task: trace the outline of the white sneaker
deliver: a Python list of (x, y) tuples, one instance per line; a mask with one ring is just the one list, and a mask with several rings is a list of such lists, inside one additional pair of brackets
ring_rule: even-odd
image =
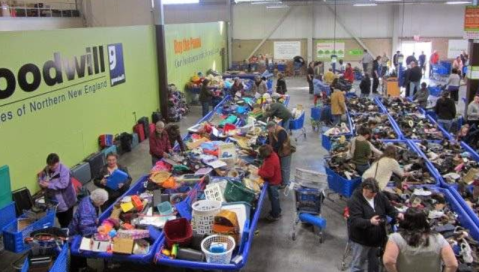
[(464, 261), (464, 262), (469, 264), (473, 262), (472, 251), (470, 246), (465, 239), (462, 239), (461, 246), (460, 254), (462, 257)]
[(440, 218), (444, 216), (444, 212), (435, 210), (431, 210), (428, 215), (428, 218), (431, 219), (436, 219)]
[(433, 193), (431, 191), (425, 190), (422, 188), (416, 188), (413, 193), (413, 195), (420, 196), (429, 196)]

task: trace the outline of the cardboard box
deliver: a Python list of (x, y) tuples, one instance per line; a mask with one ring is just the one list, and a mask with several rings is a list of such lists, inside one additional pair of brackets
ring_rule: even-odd
[(114, 253), (127, 254), (132, 254), (134, 244), (134, 240), (133, 239), (119, 238), (115, 238), (113, 242), (112, 248)]

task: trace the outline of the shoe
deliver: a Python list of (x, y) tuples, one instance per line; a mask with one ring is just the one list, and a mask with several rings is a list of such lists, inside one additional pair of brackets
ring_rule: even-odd
[(463, 238), (460, 247), (461, 248), (460, 253), (465, 263), (470, 264), (474, 261), (472, 255), (472, 251), (470, 246)]
[(282, 214), (281, 214), (276, 217), (273, 217), (270, 213), (266, 219), (269, 221), (274, 222), (280, 220), (280, 219), (282, 216)]
[(284, 185), (280, 185), (279, 188), (281, 190), (283, 190), (288, 186)]

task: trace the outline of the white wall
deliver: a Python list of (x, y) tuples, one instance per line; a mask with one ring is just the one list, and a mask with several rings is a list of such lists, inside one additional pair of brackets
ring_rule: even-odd
[(136, 1), (128, 0), (84, 0), (84, 11), (88, 26), (93, 27), (124, 26), (145, 25), (152, 24), (153, 20), (151, 9), (151, 0), (134, 0)]
[(48, 30), (70, 28), (78, 28), (83, 27), (83, 20), (80, 18), (22, 18), (18, 17), (14, 18), (4, 17), (0, 17), (0, 31), (14, 31), (37, 30)]
[[(464, 6), (453, 6), (442, 4), (406, 5), (404, 12), (404, 37), (411, 37), (416, 34), (425, 37), (462, 37)], [(316, 5), (315, 7), (309, 6), (297, 6), (294, 10), (273, 35), (270, 39), (305, 38), (311, 35), (311, 26), (314, 22), (313, 38), (352, 38), (340, 24), (336, 24), (336, 35), (334, 35), (334, 14), (326, 5)], [(347, 28), (355, 35), (360, 38), (388, 38), (393, 37), (394, 9), (399, 7), (391, 5), (379, 5), (375, 7), (355, 7), (351, 5), (337, 5), (337, 16), (341, 18)], [(233, 11), (233, 39), (262, 39), (287, 10), (283, 9), (267, 9), (265, 5), (235, 5)], [(400, 36), (402, 26), (398, 29)], [(399, 13), (402, 20), (402, 9)]]

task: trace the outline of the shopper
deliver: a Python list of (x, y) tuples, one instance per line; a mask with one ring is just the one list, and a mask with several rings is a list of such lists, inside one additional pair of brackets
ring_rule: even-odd
[(435, 112), (438, 118), (438, 124), (442, 126), (445, 130), (449, 132), (451, 128), (453, 121), (456, 116), (456, 106), (454, 102), (450, 97), (449, 99), (449, 91), (446, 90), (442, 92), (442, 97), (437, 100), (435, 108)]
[(457, 70), (458, 71), (462, 71), (463, 65), (463, 63), (460, 56), (459, 56), (453, 61), (452, 66), (452, 68)]
[(71, 180), (70, 169), (60, 162), (59, 155), (52, 153), (47, 156), (46, 161), (47, 165), (38, 176), (38, 182), (45, 194), (47, 201), (52, 202), (57, 204), (56, 215), (61, 228), (67, 228), (72, 219), (75, 205), (77, 201), (75, 189)]
[(425, 74), (426, 68), (426, 56), (424, 52), (423, 50), (420, 55), (418, 60), (419, 66), (424, 74)]
[(265, 92), (266, 94), (268, 90), (266, 83), (261, 77), (262, 76), (257, 75), (256, 77), (255, 75), (254, 82), (252, 88), (252, 96), (255, 97), (258, 95), (258, 97), (262, 96)]
[(412, 55), (408, 56), (406, 59), (406, 65), (409, 67), (413, 61), (414, 62), (417, 64), (418, 63), (416, 57), (415, 58), (415, 54), (413, 51)]
[(281, 187), (282, 180), (280, 160), (278, 156), (270, 145), (264, 145), (259, 148), (259, 153), (260, 157), (264, 160), (261, 166), (258, 170), (257, 174), (267, 182), (268, 186), (268, 197), (270, 201), (271, 205), (271, 210), (268, 217), (269, 221), (277, 221), (281, 216), (281, 211), (279, 194), (278, 189), (280, 185)]
[(341, 116), (346, 113), (346, 108), (345, 97), (344, 93), (340, 90), (336, 88), (335, 88), (333, 93), (331, 95), (331, 110), (333, 118), (333, 122), (335, 126), (339, 124), (341, 120)]
[(401, 53), (399, 50), (395, 53), (397, 54), (394, 54), (393, 59), (393, 64), (396, 70), (398, 70), (399, 60)]
[(373, 82), (372, 91), (373, 95), (378, 94), (378, 92), (377, 90), (379, 86), (379, 62), (381, 58), (379, 55), (373, 62), (373, 69), (372, 73), (373, 77)]
[(210, 80), (204, 79), (202, 83), (202, 85), (199, 96), (199, 100), (202, 106), (202, 116), (206, 116), (209, 112), (209, 108), (212, 102), (212, 97), (213, 99), (214, 94), (213, 90), (209, 89), (208, 85)]
[(439, 62), (439, 55), (437, 51), (435, 50), (431, 56), (430, 59), (430, 65), (429, 76), (431, 77), (433, 74), (433, 66), (437, 65)]
[(474, 125), (479, 126), (479, 94), (477, 94), (474, 96), (474, 100), (468, 105), (467, 110), (467, 120), (470, 127), (471, 127)]
[(460, 83), (461, 79), (459, 73), (461, 72), (455, 68), (453, 68), (451, 73), (448, 79), (447, 84), (448, 88), (447, 86), (448, 91), (451, 93), (451, 97), (457, 104), (459, 97), (459, 93)]
[(324, 80), (326, 84), (331, 85), (336, 77), (335, 74), (334, 74), (332, 69), (330, 69), (325, 73), (324, 78)]
[(155, 124), (155, 130), (151, 132), (149, 139), (150, 154), (152, 157), (152, 165), (154, 165), (159, 161), (164, 158), (168, 158), (172, 150), (168, 135), (164, 128), (165, 128), (164, 122), (160, 121)]
[(319, 98), (320, 99), (322, 97), (327, 97), (330, 93), (330, 86), (329, 86), (322, 81), (322, 77), (323, 76), (319, 75), (313, 80), (314, 92), (314, 105), (316, 105)]
[(345, 67), (344, 62), (341, 58), (338, 62), (339, 63), (338, 67), (339, 66), (337, 70), (335, 72), (337, 71), (338, 72), (341, 74), (343, 74), (345, 71)]
[(384, 77), (386, 74), (388, 70), (388, 64), (390, 60), (386, 53), (384, 51), (382, 58), (381, 56), (380, 65), (380, 77)]
[(314, 62), (310, 62), (308, 66), (307, 73), (307, 80), (309, 87), (309, 94), (313, 94), (314, 89), (313, 82), (314, 77), (315, 73), (315, 64)]
[[(90, 237), (97, 233), (98, 219), (100, 213), (99, 208), (102, 207), (109, 197), (107, 191), (103, 189), (97, 189), (92, 192), (90, 196), (82, 199), (71, 222), (68, 227), (70, 236), (79, 235), (83, 237)], [(80, 256), (71, 255), (70, 266), (70, 271), (75, 272), (96, 271), (87, 266), (87, 258)]]
[(177, 143), (179, 147), (182, 152), (186, 151), (186, 147), (183, 141), (180, 130), (179, 125), (172, 123), (165, 125), (165, 131), (167, 132), (171, 147), (174, 148)]
[(409, 71), (407, 75), (407, 81), (409, 84), (409, 92), (407, 92), (406, 96), (409, 97), (410, 95), (414, 95), (417, 91), (420, 85), (420, 83), (422, 76), (422, 72), (421, 68), (416, 65), (416, 61), (415, 63), (414, 61), (410, 63), (410, 67)]
[(388, 145), (385, 149), (380, 159), (373, 163), (371, 167), (362, 175), (363, 180), (374, 178), (379, 183), (379, 187), (381, 191), (386, 187), (391, 180), (392, 175), (395, 174), (402, 178), (407, 176), (410, 174), (402, 170), (397, 160), (396, 161), (397, 155), (396, 147), (392, 145)]
[(355, 164), (358, 174), (362, 175), (370, 166), (369, 160), (372, 158), (373, 152), (377, 154), (382, 154), (382, 152), (376, 149), (369, 141), (371, 134), (371, 130), (366, 127), (360, 127), (358, 130), (358, 136), (351, 139), (350, 152), (352, 158), (352, 162)]
[[(115, 203), (117, 199), (125, 193), (130, 187), (132, 179), (129, 173), (127, 168), (122, 166), (118, 164), (118, 154), (110, 153), (106, 155), (107, 164), (102, 167), (99, 173), (97, 173), (94, 179), (94, 184), (98, 187), (104, 189), (108, 192), (108, 199), (102, 207), (103, 211)], [(115, 190), (107, 186), (107, 182), (108, 176), (112, 175), (116, 170), (122, 171), (128, 175), (127, 179), (122, 183), (121, 182)]]
[(274, 152), (280, 157), (281, 170), (282, 184), (280, 188), (284, 188), (288, 186), (290, 181), (290, 174), (291, 162), (292, 154), (294, 150), (291, 144), (289, 136), (285, 129), (280, 126), (274, 122), (269, 122), (267, 125), (269, 143), (273, 148)]
[(354, 72), (352, 68), (351, 63), (347, 63), (346, 68), (344, 72), (343, 77), (345, 80), (352, 84), (354, 83), (355, 75), (354, 77)]
[(429, 272), (435, 272), (439, 271), (448, 272), (454, 272), (459, 266), (452, 248), (449, 243), (441, 234), (435, 233), (431, 230), (426, 213), (421, 209), (409, 207), (404, 215), (404, 220), (400, 222), (400, 228), (399, 232), (391, 234), (387, 243), (383, 258), (385, 267), (388, 272), (408, 272), (412, 271)]
[(283, 73), (278, 73), (278, 78), (276, 86), (276, 92), (283, 95), (287, 93), (287, 88), (285, 79)]
[(372, 66), (374, 59), (370, 53), (369, 54), (368, 50), (364, 49), (363, 55), (362, 58), (360, 62), (362, 63), (363, 67), (363, 73), (367, 73), (371, 72), (368, 70), (373, 67)]
[(234, 80), (234, 82), (231, 88), (231, 95), (234, 97), (239, 92), (241, 95), (242, 97), (244, 94), (244, 86), (241, 79), (238, 77), (237, 76)]
[[(386, 217), (403, 219), (403, 215), (398, 213), (385, 195), (381, 193), (377, 181), (372, 178), (368, 178), (361, 183), (360, 187), (353, 194), (351, 198), (348, 202), (349, 214), (348, 222), (349, 238), (351, 242), (352, 253), (351, 272), (361, 272), (366, 271), (375, 272), (379, 271), (379, 255), (378, 257), (379, 248), (384, 247), (387, 241), (386, 224)], [(368, 262), (367, 271), (365, 268)]]
[(417, 93), (413, 96), (413, 100), (417, 102), (423, 109), (426, 109), (427, 107), (428, 99), (429, 95), (429, 91), (426, 83), (424, 81), (422, 84), (421, 82), (421, 87)]
[(368, 73), (366, 73), (361, 81), (360, 86), (361, 93), (361, 97), (369, 97), (371, 90), (371, 80)]
[(275, 102), (273, 103), (271, 98), (267, 98), (267, 104), (266, 109), (264, 115), (266, 117), (273, 118), (277, 118), (282, 120), (282, 125), (285, 129), (289, 129), (289, 125), (291, 120), (293, 117), (291, 112), (286, 107), (283, 103)]

